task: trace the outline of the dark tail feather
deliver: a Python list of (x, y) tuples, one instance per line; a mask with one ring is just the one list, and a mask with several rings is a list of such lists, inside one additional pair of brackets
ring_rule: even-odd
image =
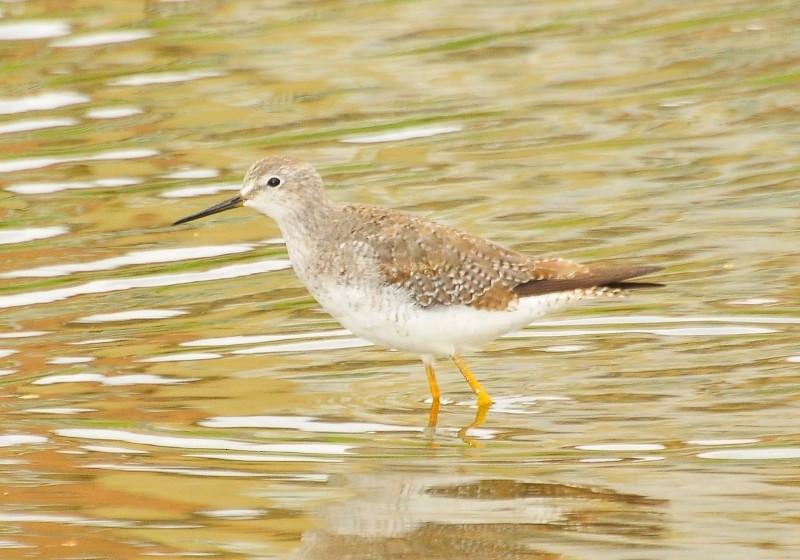
[(522, 297), (540, 295), (557, 292), (596, 288), (604, 287), (614, 291), (662, 287), (664, 284), (645, 282), (627, 282), (628, 279), (640, 277), (661, 270), (662, 266), (608, 267), (592, 267), (584, 274), (570, 278), (554, 278), (532, 281), (518, 285), (513, 289), (517, 296)]

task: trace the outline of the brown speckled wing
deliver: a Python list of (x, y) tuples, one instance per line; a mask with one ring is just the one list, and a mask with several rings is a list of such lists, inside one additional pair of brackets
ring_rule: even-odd
[(386, 281), (408, 291), (421, 306), (444, 305), (465, 305), (488, 310), (503, 310), (520, 297), (602, 286), (609, 283), (618, 284), (629, 278), (654, 271), (659, 267), (590, 267), (562, 259), (536, 259), (510, 250), (479, 237), (473, 236), (459, 230), (388, 210), (351, 205), (347, 210), (360, 216), (352, 232), (354, 239), (366, 241), (375, 249), (381, 271)]

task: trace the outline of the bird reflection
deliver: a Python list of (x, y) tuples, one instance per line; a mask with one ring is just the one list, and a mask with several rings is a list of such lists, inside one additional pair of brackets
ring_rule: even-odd
[(585, 538), (604, 541), (612, 537), (631, 543), (653, 544), (663, 537), (664, 502), (636, 495), (556, 483), (425, 474), (405, 473), (352, 475), (347, 477), (348, 487), (356, 494), (351, 500), (326, 507), (322, 516), (323, 527), (304, 534), (301, 547), (294, 556), (295, 560), (398, 558), (452, 559), (459, 558), (504, 560), (515, 559), (555, 559), (563, 556), (537, 548), (536, 543), (558, 538), (565, 531), (583, 533)]

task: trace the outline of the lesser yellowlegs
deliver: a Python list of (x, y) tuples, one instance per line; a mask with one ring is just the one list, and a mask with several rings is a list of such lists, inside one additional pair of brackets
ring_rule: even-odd
[(440, 394), (434, 371), (435, 357), (450, 357), (476, 394), (479, 408), (487, 408), (493, 401), (459, 355), (464, 351), (478, 348), (502, 335), (521, 328), (554, 309), (588, 297), (623, 294), (628, 289), (657, 285), (629, 280), (661, 269), (657, 266), (618, 266), (584, 265), (564, 259), (531, 257), (508, 249), (483, 238), (421, 218), (378, 207), (336, 204), (325, 195), (321, 177), (310, 164), (288, 157), (271, 157), (258, 161), (247, 171), (241, 193), (216, 205), (176, 221), (174, 225), (242, 206), (251, 207), (275, 220), (282, 233), (296, 275), (322, 307), (352, 333), (384, 347), (410, 352), (421, 356), (427, 375), (432, 399), (438, 410)]

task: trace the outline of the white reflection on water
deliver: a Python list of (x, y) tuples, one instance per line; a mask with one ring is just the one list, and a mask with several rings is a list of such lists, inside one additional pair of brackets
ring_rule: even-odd
[[(87, 155), (58, 157), (36, 157), (16, 159), (12, 159), (0, 161), (0, 173), (37, 169), (54, 165), (65, 163), (71, 163), (108, 160), (148, 158), (158, 155), (158, 151), (150, 149), (130, 149), (126, 150), (117, 150)], [(2, 104), (0, 101), (0, 113), (2, 113)]]
[(177, 467), (142, 465), (99, 464), (87, 464), (83, 468), (98, 469), (112, 471), (135, 472), (146, 472), (208, 477), (219, 477), (250, 478), (264, 476), (260, 473), (256, 473), (221, 469), (207, 468)]
[(350, 331), (343, 329), (318, 331), (303, 333), (298, 333), (274, 335), (263, 335), (237, 336), (213, 338), (201, 339), (181, 343), (180, 345), (189, 347), (198, 346), (228, 346), (280, 341), (297, 339), (320, 338), (326, 338), (348, 336), (353, 336)]
[(751, 438), (742, 438), (738, 439), (702, 439), (688, 440), (686, 443), (690, 445), (707, 446), (739, 445), (757, 443), (759, 440)]
[(289, 340), (303, 340), (303, 342), (265, 345), (236, 350), (231, 354), (258, 354), (304, 352), (373, 346), (373, 343), (363, 339), (352, 337), (352, 332), (342, 329), (335, 330), (277, 335), (262, 335), (240, 336), (200, 339), (181, 343), (181, 346), (190, 347), (203, 347), (232, 346), (268, 342), (279, 342)]
[(87, 451), (102, 453), (121, 454), (134, 454), (145, 455), (150, 453), (148, 451), (124, 447), (118, 446), (90, 445), (85, 445), (80, 447)]
[(69, 48), (85, 47), (130, 42), (147, 38), (154, 36), (152, 32), (144, 30), (127, 30), (123, 31), (116, 31), (79, 35), (50, 42), (52, 47)]
[(219, 176), (219, 171), (215, 169), (196, 168), (198, 169), (190, 169), (178, 171), (160, 176), (163, 178), (172, 179), (200, 179), (213, 178)]
[(48, 110), (76, 104), (89, 102), (90, 98), (76, 92), (67, 91), (65, 92), (45, 92), (25, 97), (0, 99), (0, 114), (11, 114), (39, 110)]
[(721, 322), (744, 323), (775, 324), (800, 324), (800, 318), (775, 316), (745, 315), (697, 316), (687, 316), (673, 317), (646, 315), (637, 315), (635, 316), (609, 316), (551, 321), (537, 321), (536, 326), (574, 326), (632, 324), (696, 323), (700, 322), (717, 323)]
[(185, 383), (198, 380), (198, 378), (168, 378), (156, 375), (146, 374), (136, 374), (112, 376), (111, 377), (95, 373), (79, 373), (77, 374), (56, 375), (46, 376), (33, 381), (32, 384), (37, 385), (50, 385), (62, 383), (79, 383), (94, 382), (109, 386), (150, 385), (168, 385)]
[(0, 40), (12, 41), (13, 40), (29, 40), (58, 37), (66, 35), (70, 32), (70, 26), (68, 22), (56, 20), (37, 20), (35, 21), (22, 21), (0, 24)]
[[(568, 401), (573, 400), (566, 396), (545, 395), (537, 396), (531, 395), (519, 396), (494, 397), (494, 401), (491, 407), (491, 414), (503, 413), (510, 414), (542, 414), (543, 411), (538, 407), (539, 403), (557, 401)], [(467, 405), (474, 405), (474, 402), (466, 402)]]
[(71, 126), (77, 124), (77, 120), (69, 118), (51, 118), (49, 119), (30, 119), (7, 122), (0, 125), (0, 134), (16, 133), (21, 132), (45, 129), (63, 126)]
[(407, 128), (373, 134), (369, 134), (345, 137), (341, 141), (345, 143), (354, 143), (358, 144), (392, 142), (427, 137), (461, 131), (463, 126), (453, 125), (436, 125), (430, 126)]
[(25, 512), (18, 512), (0, 511), (0, 522), (19, 523), (53, 523), (97, 527), (110, 527), (115, 528), (136, 526), (136, 522), (121, 520), (97, 519), (81, 517), (71, 515)]
[(215, 449), (229, 451), (288, 453), (301, 453), (331, 455), (340, 455), (346, 453), (354, 447), (350, 445), (327, 443), (296, 443), (262, 444), (228, 439), (172, 436), (166, 436), (132, 432), (122, 430), (79, 428), (65, 428), (53, 430), (56, 435), (69, 438), (116, 441), (160, 447), (188, 449)]
[(323, 463), (341, 463), (344, 459), (339, 458), (306, 456), (294, 454), (290, 455), (274, 455), (262, 453), (195, 453), (186, 455), (190, 457), (202, 458), (227, 461), (254, 462), (300, 462)]
[(114, 322), (138, 320), (153, 320), (170, 318), (186, 314), (185, 311), (162, 309), (143, 309), (103, 314), (96, 314), (73, 320), (73, 322), (79, 323), (93, 323)]
[(221, 358), (221, 354), (211, 353), (184, 353), (180, 354), (172, 354), (152, 357), (139, 360), (139, 362), (158, 363), (189, 361), (209, 360), (214, 359)]
[(144, 113), (143, 109), (136, 107), (106, 107), (104, 108), (94, 108), (86, 111), (85, 116), (92, 119), (107, 119), (120, 118), (137, 115)]
[(89, 408), (67, 407), (42, 407), (38, 408), (32, 408), (26, 409), (22, 412), (36, 414), (70, 415), (87, 413), (95, 411), (96, 409)]
[(15, 332), (0, 333), (0, 339), (24, 338), (31, 337), (40, 336), (44, 335), (49, 334), (49, 331), (17, 331)]
[(796, 447), (785, 447), (783, 448), (738, 449), (732, 450), (724, 450), (699, 453), (697, 457), (706, 459), (729, 460), (769, 460), (792, 459), (800, 459), (800, 448)]
[(60, 356), (49, 359), (46, 363), (52, 365), (70, 365), (75, 364), (88, 363), (96, 359), (92, 357), (80, 357)]
[[(591, 336), (609, 334), (648, 334), (662, 336), (723, 336), (765, 334), (777, 332), (777, 330), (760, 327), (732, 326), (710, 326), (708, 327), (680, 327), (664, 329), (648, 329), (644, 328), (632, 329), (604, 329), (582, 330), (544, 331), (525, 330), (505, 335), (501, 338), (527, 338)], [(537, 327), (542, 325), (534, 323)]]
[(93, 281), (76, 286), (24, 293), (6, 296), (0, 296), (0, 308), (7, 308), (55, 302), (81, 295), (112, 292), (140, 288), (159, 287), (234, 278), (286, 269), (290, 267), (289, 260), (274, 259), (227, 266), (202, 272), (193, 272), (129, 278), (124, 278)]
[(109, 82), (109, 85), (116, 86), (137, 86), (163, 84), (177, 83), (206, 78), (210, 78), (224, 76), (223, 72), (210, 70), (210, 71), (163, 72), (161, 73), (139, 74), (116, 79)]
[(6, 435), (0, 435), (0, 447), (5, 447), (28, 444), (44, 443), (48, 441), (48, 438), (40, 436), (23, 434), (10, 434)]
[(324, 422), (308, 416), (245, 416), (213, 417), (197, 423), (201, 426), (215, 428), (257, 428), (294, 429), (305, 432), (328, 433), (358, 433), (356, 434), (383, 432), (422, 432), (424, 428), (385, 424), (356, 422)]
[(748, 299), (733, 300), (729, 301), (727, 305), (769, 305), (773, 304), (778, 303), (778, 299), (768, 298), (746, 298)]
[(347, 339), (323, 340), (318, 340), (278, 345), (267, 345), (233, 351), (232, 354), (256, 354), (305, 352), (338, 349), (363, 347), (372, 346), (373, 343), (363, 339), (357, 338), (349, 338)]
[(237, 520), (254, 519), (265, 516), (267, 510), (255, 509), (247, 509), (240, 508), (236, 509), (224, 509), (201, 511), (195, 513), (212, 518), (235, 519)]
[(143, 182), (139, 179), (126, 177), (117, 177), (85, 181), (57, 182), (16, 183), (4, 188), (6, 191), (22, 194), (48, 194), (68, 190), (99, 188), (115, 188), (134, 185)]
[(586, 451), (620, 452), (632, 452), (657, 451), (666, 449), (665, 445), (652, 443), (607, 443), (603, 444), (579, 445), (575, 448)]
[(241, 187), (241, 183), (218, 183), (206, 185), (179, 188), (166, 191), (160, 195), (165, 198), (186, 198), (203, 196), (217, 194), (224, 191), (238, 191)]
[(557, 353), (566, 353), (579, 352), (588, 349), (588, 345), (555, 345), (546, 347), (540, 349), (544, 352)]
[(205, 246), (139, 251), (131, 252), (121, 256), (82, 263), (67, 263), (7, 272), (0, 275), (4, 278), (31, 277), (51, 277), (71, 274), (77, 272), (89, 272), (115, 269), (126, 266), (161, 263), (176, 262), (186, 260), (206, 258), (242, 253), (252, 250), (255, 245), (247, 244), (230, 244), (228, 245)]
[(31, 241), (49, 238), (67, 233), (69, 231), (66, 227), (54, 226), (52, 227), (31, 228), (21, 229), (12, 229), (0, 230), (0, 244), (8, 244), (23, 243)]

